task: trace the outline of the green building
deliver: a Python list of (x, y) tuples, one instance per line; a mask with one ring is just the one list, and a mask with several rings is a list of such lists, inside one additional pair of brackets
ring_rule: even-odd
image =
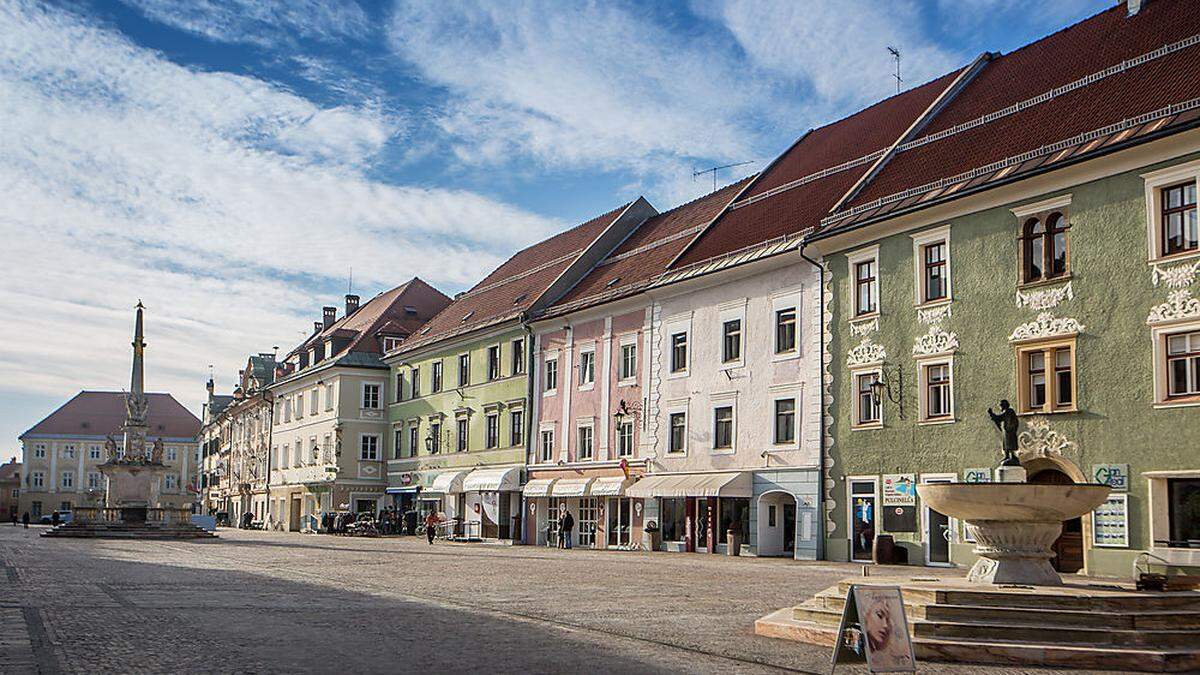
[[(1138, 554), (1149, 552), (1158, 563), (1183, 568), (1200, 565), (1200, 259), (1196, 199), (1200, 165), (1199, 90), (1167, 76), (1195, 57), (1197, 20), (1186, 16), (1185, 3), (1151, 3), (1134, 17), (1120, 6), (1008, 55), (987, 55), (961, 71), (893, 143), (844, 170), (854, 179), (805, 244), (805, 254), (825, 263), (826, 437), (825, 545), (828, 559), (870, 561), (875, 538), (890, 534), (910, 565), (971, 565), (972, 535), (960, 524), (923, 506), (913, 487), (923, 482), (992, 480), (1003, 439), (987, 413), (1006, 398), (1019, 414), (1019, 457), (1032, 482), (1102, 482), (1114, 487), (1108, 502), (1086, 517), (1066, 522), (1052, 561), (1060, 571), (1127, 577)], [(1055, 55), (1090, 52), (1086, 67)]]

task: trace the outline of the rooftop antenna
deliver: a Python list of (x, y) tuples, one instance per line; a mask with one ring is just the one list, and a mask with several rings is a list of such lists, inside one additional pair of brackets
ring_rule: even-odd
[(348, 289), (346, 294), (352, 294), (353, 272), (352, 264), (349, 268)]
[(711, 167), (701, 170), (693, 170), (693, 177), (694, 181), (698, 177), (706, 173), (712, 173), (713, 179), (713, 191), (717, 191), (718, 171), (724, 169), (745, 165), (753, 163), (753, 160), (748, 160), (724, 165)]
[(896, 71), (893, 76), (896, 80), (897, 94), (901, 93), (901, 86), (903, 81), (901, 75), (901, 52), (897, 47), (891, 46), (887, 46), (887, 50), (893, 57), (895, 59)]

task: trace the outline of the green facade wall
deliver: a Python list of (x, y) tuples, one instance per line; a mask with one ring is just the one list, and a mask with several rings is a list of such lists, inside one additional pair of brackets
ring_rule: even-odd
[[(524, 464), (529, 415), (528, 394), (528, 336), (523, 327), (515, 326), (510, 330), (438, 343), (413, 355), (389, 358), (393, 388), (399, 373), (404, 383), (404, 400), (388, 404), (388, 416), (393, 428), (407, 428), (410, 420), (419, 419), (421, 441), (416, 459), (406, 458), (407, 451), (397, 454), (393, 433), (388, 445), (390, 452), (389, 473), (475, 467), (481, 465)], [(429, 431), (429, 417), (439, 413), (443, 418), (442, 448), (436, 455), (427, 452), (424, 441)], [(486, 430), (486, 410), (498, 405), (500, 423), (499, 447), (490, 449), (485, 446)], [(470, 409), (468, 452), (457, 452), (456, 417), (464, 409)], [(519, 407), (524, 410), (524, 428), (519, 445), (511, 445), (510, 411)], [(464, 353), (471, 353), (471, 385), (458, 388), (458, 357)], [(488, 380), (488, 348), (496, 345), (501, 347), (501, 377)], [(523, 339), (525, 372), (513, 373), (512, 360), (513, 341)], [(435, 393), (431, 391), (432, 364), (440, 360), (443, 364), (443, 390)], [(409, 393), (411, 366), (420, 368), (421, 395), (413, 399)]]
[[(996, 466), (1001, 458), (1001, 437), (985, 411), (1003, 398), (1017, 403), (1016, 356), (1009, 338), (1015, 328), (1038, 317), (1038, 310), (1017, 306), (1018, 220), (1009, 208), (1070, 193), (1070, 280), (1074, 294), (1049, 311), (1056, 317), (1071, 317), (1085, 326), (1077, 341), (1078, 412), (1044, 415), (1051, 429), (1076, 445), (1063, 455), (1087, 472), (1097, 463), (1129, 464), (1129, 549), (1085, 548), (1091, 574), (1128, 576), (1134, 555), (1149, 546), (1148, 481), (1139, 475), (1144, 471), (1200, 469), (1200, 408), (1154, 409), (1153, 343), (1146, 319), (1152, 307), (1166, 301), (1169, 288), (1153, 284), (1148, 262), (1144, 170), (1180, 163), (1172, 162), (1045, 194), (949, 221), (953, 295), (952, 316), (940, 324), (957, 335), (959, 346), (953, 360), (955, 423), (934, 426), (917, 424), (918, 370), (912, 352), (915, 339), (928, 331), (915, 310), (913, 235), (921, 230), (898, 233), (880, 240), (880, 328), (869, 337), (886, 349), (886, 364), (903, 368), (905, 420), (898, 419), (897, 406), (885, 398), (883, 430), (851, 430), (854, 391), (846, 354), (863, 340), (849, 332), (851, 285), (846, 254), (860, 247), (825, 254), (829, 266), (831, 383), (830, 468), (833, 530), (827, 536), (829, 558), (848, 560), (847, 475), (954, 473), (963, 481), (963, 469)], [(896, 540), (909, 548), (909, 561), (921, 565), (924, 553), (920, 535), (896, 534)], [(952, 545), (952, 560), (959, 565), (973, 563), (970, 544)], [(918, 531), (924, 527), (918, 499)], [(1023, 432), (1032, 417), (1021, 416)]]

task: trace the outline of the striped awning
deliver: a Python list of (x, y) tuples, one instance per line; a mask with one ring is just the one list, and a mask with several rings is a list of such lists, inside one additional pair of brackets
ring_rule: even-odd
[(572, 478), (570, 479), (559, 479), (553, 486), (551, 490), (550, 496), (555, 497), (581, 497), (586, 495), (590, 486), (594, 479), (592, 478)]
[(625, 495), (627, 489), (635, 483), (637, 479), (633, 478), (628, 479), (619, 476), (617, 477), (607, 477), (597, 478), (590, 487), (589, 495), (599, 497), (617, 497)]
[(654, 475), (645, 476), (626, 490), (626, 496), (640, 498), (667, 497), (743, 497), (748, 498), (753, 496), (752, 477), (750, 472), (730, 472), (722, 473)]
[(523, 488), (523, 496), (528, 497), (536, 498), (543, 497), (549, 497), (553, 485), (560, 479), (556, 478), (545, 478), (541, 479), (533, 479), (528, 481)]

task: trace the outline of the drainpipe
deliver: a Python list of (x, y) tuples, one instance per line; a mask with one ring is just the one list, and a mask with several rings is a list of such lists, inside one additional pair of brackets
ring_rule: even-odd
[(806, 239), (801, 245), (799, 251), (800, 257), (817, 268), (819, 275), (818, 300), (819, 320), (818, 318), (819, 343), (818, 382), (817, 393), (820, 402), (819, 411), (819, 439), (817, 507), (816, 521), (817, 543), (816, 559), (823, 561), (826, 557), (825, 553), (826, 539), (825, 526), (826, 520), (824, 502), (826, 471), (825, 457), (827, 445), (826, 441), (824, 387), (825, 330), (824, 313), (825, 267), (806, 255), (804, 251), (808, 244)]
[[(534, 335), (527, 314), (523, 312), (520, 317), (521, 322), (525, 330), (525, 343), (527, 400), (524, 418), (525, 433), (524, 437), (525, 445), (525, 462), (527, 466), (532, 447), (534, 448), (533, 427), (535, 408), (534, 374), (535, 362)], [(520, 520), (521, 524), (520, 541), (524, 545), (524, 534), (529, 526), (528, 519), (528, 505), (522, 492), (520, 503)], [(534, 543), (536, 545), (536, 534)]]
[[(275, 395), (273, 391), (267, 390), (262, 393), (262, 397), (264, 402), (268, 403), (268, 432), (266, 474), (266, 507), (264, 527), (269, 527), (268, 523), (271, 523), (271, 507), (273, 500), (270, 492), (273, 457), (273, 444), (274, 411)], [(271, 396), (268, 400), (268, 394)]]

